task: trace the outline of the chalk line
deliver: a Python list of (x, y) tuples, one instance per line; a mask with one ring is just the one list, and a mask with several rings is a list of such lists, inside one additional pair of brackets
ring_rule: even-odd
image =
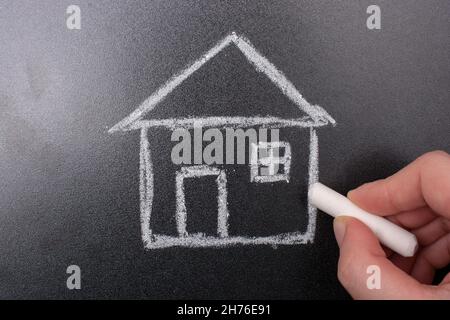
[(219, 237), (222, 238), (228, 237), (228, 220), (229, 216), (227, 200), (227, 182), (225, 170), (221, 170), (219, 175), (217, 176), (216, 180), (218, 187), (218, 194), (217, 198), (218, 202), (218, 223), (217, 232)]
[[(217, 201), (218, 207), (218, 216), (217, 231), (220, 238), (228, 237), (228, 215), (229, 217), (227, 206), (227, 190), (226, 183), (227, 183), (225, 171), (218, 168), (206, 165), (198, 165), (194, 166), (182, 167), (176, 174), (176, 221), (178, 236), (184, 238), (190, 236), (186, 229), (187, 213), (185, 201), (184, 179), (189, 178), (195, 178), (212, 175), (217, 176), (216, 181), (218, 189)], [(195, 237), (190, 239), (196, 239)]]
[(221, 237), (207, 236), (200, 234), (191, 234), (184, 237), (179, 237), (156, 234), (154, 236), (154, 241), (150, 243), (145, 247), (148, 249), (159, 249), (173, 247), (189, 247), (193, 248), (198, 247), (205, 247), (220, 248), (239, 245), (286, 245), (305, 244), (310, 242), (309, 235), (299, 232), (292, 232), (290, 233), (278, 234), (274, 236), (258, 237), (252, 237), (234, 236), (219, 238)]
[(297, 127), (301, 128), (318, 127), (324, 126), (328, 123), (320, 120), (316, 122), (311, 120), (309, 116), (300, 118), (286, 119), (268, 116), (264, 117), (208, 117), (196, 118), (192, 117), (182, 118), (157, 119), (147, 120), (140, 120), (123, 130), (133, 130), (145, 127), (164, 127), (174, 130), (180, 128), (191, 129), (201, 123), (201, 126), (205, 128), (213, 127), (246, 128), (256, 126), (261, 126), (267, 128)]
[(179, 237), (183, 237), (187, 236), (186, 224), (187, 216), (185, 201), (184, 184), (184, 176), (182, 172), (177, 172), (176, 175), (176, 222), (177, 230)]
[(108, 133), (130, 130), (128, 127), (135, 122), (142, 119), (143, 116), (150, 111), (172, 91), (191, 75), (222, 50), (232, 43), (240, 50), (251, 64), (259, 71), (263, 73), (293, 102), (304, 112), (311, 117), (314, 122), (322, 122), (335, 124), (335, 121), (324, 109), (317, 105), (312, 105), (308, 103), (289, 80), (268, 60), (260, 53), (256, 49), (249, 40), (242, 36), (238, 36), (234, 31), (219, 42), (192, 64), (171, 78), (161, 87), (149, 97), (136, 109), (132, 113), (112, 127)]
[[(315, 128), (310, 128), (310, 148), (308, 177), (308, 190), (314, 183), (318, 182), (319, 176), (319, 152), (318, 137)], [(305, 238), (308, 242), (313, 243), (315, 234), (316, 224), (316, 217), (317, 209), (309, 203), (308, 199), (308, 221), (307, 230), (305, 234)]]
[(140, 190), (141, 232), (144, 245), (148, 245), (151, 241), (152, 237), (152, 232), (150, 227), (150, 223), (153, 199), (153, 168), (150, 151), (147, 133), (148, 129), (143, 127), (141, 130), (140, 159)]
[(290, 81), (286, 78), (282, 72), (280, 71), (268, 60), (251, 44), (249, 40), (242, 36), (236, 38), (234, 41), (237, 46), (246, 57), (255, 67), (259, 71), (264, 73), (282, 92), (304, 112), (310, 116), (313, 120), (318, 121), (321, 119), (325, 119), (334, 125), (335, 120), (322, 108), (309, 104)]
[(135, 110), (131, 114), (111, 128), (109, 133), (122, 130), (135, 121), (139, 119), (151, 110), (173, 90), (208, 61), (228, 45), (236, 35), (233, 33), (227, 36), (192, 64), (188, 67), (175, 75), (167, 82), (149, 97)]

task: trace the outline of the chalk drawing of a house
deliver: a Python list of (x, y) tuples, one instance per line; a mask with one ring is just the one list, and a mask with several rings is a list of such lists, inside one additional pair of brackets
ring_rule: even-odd
[[(229, 205), (232, 200), (228, 191), (232, 184), (226, 164), (216, 165), (179, 165), (170, 184), (176, 194), (174, 208), (174, 234), (166, 234), (155, 231), (152, 225), (152, 212), (154, 201), (157, 196), (154, 179), (156, 173), (154, 166), (159, 165), (152, 160), (149, 138), (153, 129), (164, 128), (173, 131), (179, 128), (193, 129), (195, 125), (200, 123), (203, 128), (248, 128), (253, 127), (297, 130), (299, 134), (305, 137), (306, 145), (301, 148), (306, 158), (304, 179), (306, 191), (303, 195), (305, 199), (309, 186), (318, 180), (318, 143), (317, 128), (329, 125), (335, 125), (335, 120), (320, 106), (311, 104), (306, 101), (291, 82), (244, 37), (233, 32), (220, 41), (202, 56), (170, 79), (150, 96), (128, 116), (110, 128), (109, 133), (123, 131), (140, 130), (140, 215), (142, 239), (146, 249), (154, 249), (172, 247), (221, 247), (233, 245), (288, 245), (312, 243), (314, 239), (316, 220), (316, 210), (305, 200), (306, 205), (303, 211), (300, 207), (297, 214), (306, 217), (306, 227), (301, 230), (294, 230), (273, 234), (258, 235), (244, 234), (233, 234), (230, 230), (230, 218), (234, 214)], [(268, 78), (273, 86), (302, 112), (305, 116), (292, 118), (268, 116), (229, 116), (195, 117), (145, 118), (148, 114), (173, 91), (223, 50), (234, 45), (256, 71)], [(243, 175), (248, 184), (273, 188), (281, 184), (290, 185), (290, 167), (296, 163), (295, 150), (288, 141), (273, 142), (269, 142), (252, 145), (253, 150), (252, 157), (262, 148), (269, 152), (269, 157), (252, 160), (246, 168), (247, 172)], [(216, 233), (212, 235), (188, 232), (187, 223), (190, 214), (186, 205), (185, 183), (204, 177), (214, 177), (217, 190), (217, 201), (215, 205), (217, 218)], [(268, 166), (274, 161), (283, 166), (283, 170), (268, 176), (259, 176), (258, 166)], [(275, 148), (279, 149), (283, 155), (275, 159), (269, 158)], [(248, 208), (252, 208), (253, 204), (249, 204)]]

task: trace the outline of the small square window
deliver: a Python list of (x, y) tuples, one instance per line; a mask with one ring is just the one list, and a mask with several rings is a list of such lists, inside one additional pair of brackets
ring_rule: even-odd
[(260, 142), (257, 144), (252, 144), (251, 157), (251, 163), (250, 178), (251, 182), (255, 182), (260, 183), (269, 182), (284, 181), (289, 182), (290, 173), (291, 151), (289, 142), (280, 141), (275, 142)]

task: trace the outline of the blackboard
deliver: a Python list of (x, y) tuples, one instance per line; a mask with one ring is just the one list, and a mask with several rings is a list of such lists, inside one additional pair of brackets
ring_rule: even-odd
[[(437, 149), (450, 150), (450, 73), (448, 1), (376, 1), (381, 10), (381, 29), (368, 30), (366, 9), (374, 1), (79, 1), (81, 30), (67, 28), (69, 1), (10, 1), (0, 6), (0, 298), (30, 298), (273, 299), (349, 298), (336, 279), (338, 251), (333, 235), (331, 218), (319, 212), (315, 219), (314, 238), (297, 244), (240, 244), (224, 247), (190, 247), (146, 248), (141, 231), (140, 152), (142, 145), (139, 130), (110, 132), (111, 128), (138, 108), (144, 101), (230, 35), (234, 40), (164, 98), (146, 119), (168, 119), (206, 115), (250, 117), (266, 114), (284, 119), (299, 118), (300, 108), (267, 76), (266, 63), (256, 69), (236, 43), (241, 38), (281, 72), (311, 106), (319, 106), (330, 116), (316, 132), (319, 141), (318, 178), (342, 194), (362, 183), (390, 175), (426, 151)], [(276, 232), (307, 230), (307, 194), (310, 128), (304, 128), (298, 137), (295, 130), (284, 130), (283, 137), (292, 141), (292, 187), (273, 192), (269, 184), (255, 188), (241, 181), (228, 191), (230, 233), (263, 236)], [(153, 232), (176, 232), (173, 226), (176, 207), (174, 164), (164, 161), (170, 154), (170, 128), (161, 127), (146, 136), (152, 150), (155, 180), (152, 222), (160, 222)], [(192, 218), (187, 225), (188, 232), (211, 232), (218, 222), (207, 213), (216, 210), (215, 173), (194, 184), (192, 179), (184, 183), (185, 194), (195, 195), (185, 205)], [(70, 291), (66, 285), (69, 265), (80, 266), (82, 289)], [(227, 181), (248, 175), (248, 167), (237, 166)]]

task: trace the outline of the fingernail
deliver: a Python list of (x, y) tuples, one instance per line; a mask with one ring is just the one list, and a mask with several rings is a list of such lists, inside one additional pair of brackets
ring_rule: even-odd
[(337, 242), (340, 247), (344, 238), (346, 229), (346, 217), (342, 216), (339, 216), (335, 218), (333, 223), (333, 227), (336, 239)]
[(353, 189), (347, 192), (347, 198), (351, 199), (352, 195), (352, 193), (356, 190), (354, 189)]

